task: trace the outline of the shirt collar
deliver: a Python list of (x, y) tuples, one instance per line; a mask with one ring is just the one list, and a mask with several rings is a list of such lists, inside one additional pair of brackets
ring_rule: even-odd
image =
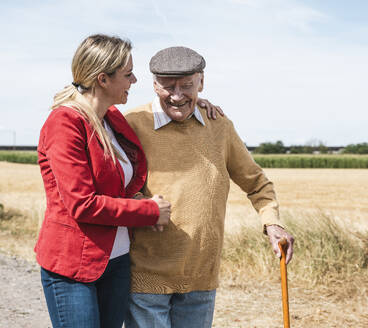
[[(155, 97), (155, 98), (152, 103), (152, 110), (154, 117), (154, 129), (156, 130), (166, 125), (172, 121), (172, 120), (164, 111), (161, 106), (160, 102), (159, 97)], [(205, 127), (205, 123), (201, 114), (196, 105), (195, 109), (192, 115)]]

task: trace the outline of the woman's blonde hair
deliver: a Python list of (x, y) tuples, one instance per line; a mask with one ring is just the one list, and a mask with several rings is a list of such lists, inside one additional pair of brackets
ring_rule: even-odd
[(115, 163), (116, 156), (121, 159), (114, 147), (96, 112), (92, 108), (90, 104), (82, 94), (87, 91), (94, 90), (97, 80), (97, 76), (103, 72), (109, 75), (114, 74), (116, 70), (127, 65), (129, 59), (132, 46), (130, 41), (101, 34), (97, 34), (88, 37), (80, 44), (73, 58), (72, 67), (73, 83), (55, 95), (53, 104), (51, 108), (54, 109), (62, 105), (71, 107), (83, 115), (100, 138), (106, 156), (110, 155)]

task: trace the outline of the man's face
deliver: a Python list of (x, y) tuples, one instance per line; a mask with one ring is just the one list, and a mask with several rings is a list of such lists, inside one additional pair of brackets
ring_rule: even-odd
[(193, 113), (198, 97), (198, 92), (201, 92), (203, 88), (203, 73), (196, 73), (192, 75), (181, 77), (156, 77), (154, 84), (154, 89), (160, 100), (162, 108), (170, 118), (176, 121), (182, 121), (188, 118)]

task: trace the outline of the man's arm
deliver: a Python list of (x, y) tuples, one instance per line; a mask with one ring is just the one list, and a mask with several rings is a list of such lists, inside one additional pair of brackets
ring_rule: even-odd
[(247, 195), (253, 206), (259, 214), (264, 228), (264, 233), (268, 235), (273, 249), (277, 256), (281, 256), (278, 243), (284, 237), (287, 241), (287, 248), (286, 263), (290, 262), (293, 252), (293, 245), (294, 239), (292, 235), (285, 231), (279, 219), (278, 203), (272, 182), (268, 180), (260, 166), (256, 164), (243, 142), (235, 131), (233, 124), (229, 122), (227, 151), (227, 168), (231, 178)]

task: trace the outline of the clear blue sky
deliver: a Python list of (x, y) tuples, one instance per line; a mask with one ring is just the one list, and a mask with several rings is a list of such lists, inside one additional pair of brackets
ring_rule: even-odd
[(368, 142), (367, 124), (368, 120), (367, 80), (368, 76), (368, 1), (347, 0), (218, 0), (184, 1), (154, 0), (24, 1), (0, 1), (0, 60), (1, 64), (0, 123), (0, 144), (12, 144), (15, 130), (17, 145), (37, 145), (39, 130), (47, 116), (54, 94), (72, 81), (70, 69), (71, 59), (79, 43), (87, 36), (94, 33), (106, 33), (130, 38), (134, 45), (133, 57), (138, 83), (132, 87), (127, 105), (119, 107), (122, 111), (151, 101), (154, 95), (148, 65), (151, 56), (160, 49), (176, 45), (190, 46), (206, 57), (205, 86), (202, 96), (221, 106), (235, 125), (242, 139), (249, 145), (257, 145), (262, 142), (281, 140), (286, 144), (304, 144), (318, 139), (329, 145), (345, 145), (351, 143)]

